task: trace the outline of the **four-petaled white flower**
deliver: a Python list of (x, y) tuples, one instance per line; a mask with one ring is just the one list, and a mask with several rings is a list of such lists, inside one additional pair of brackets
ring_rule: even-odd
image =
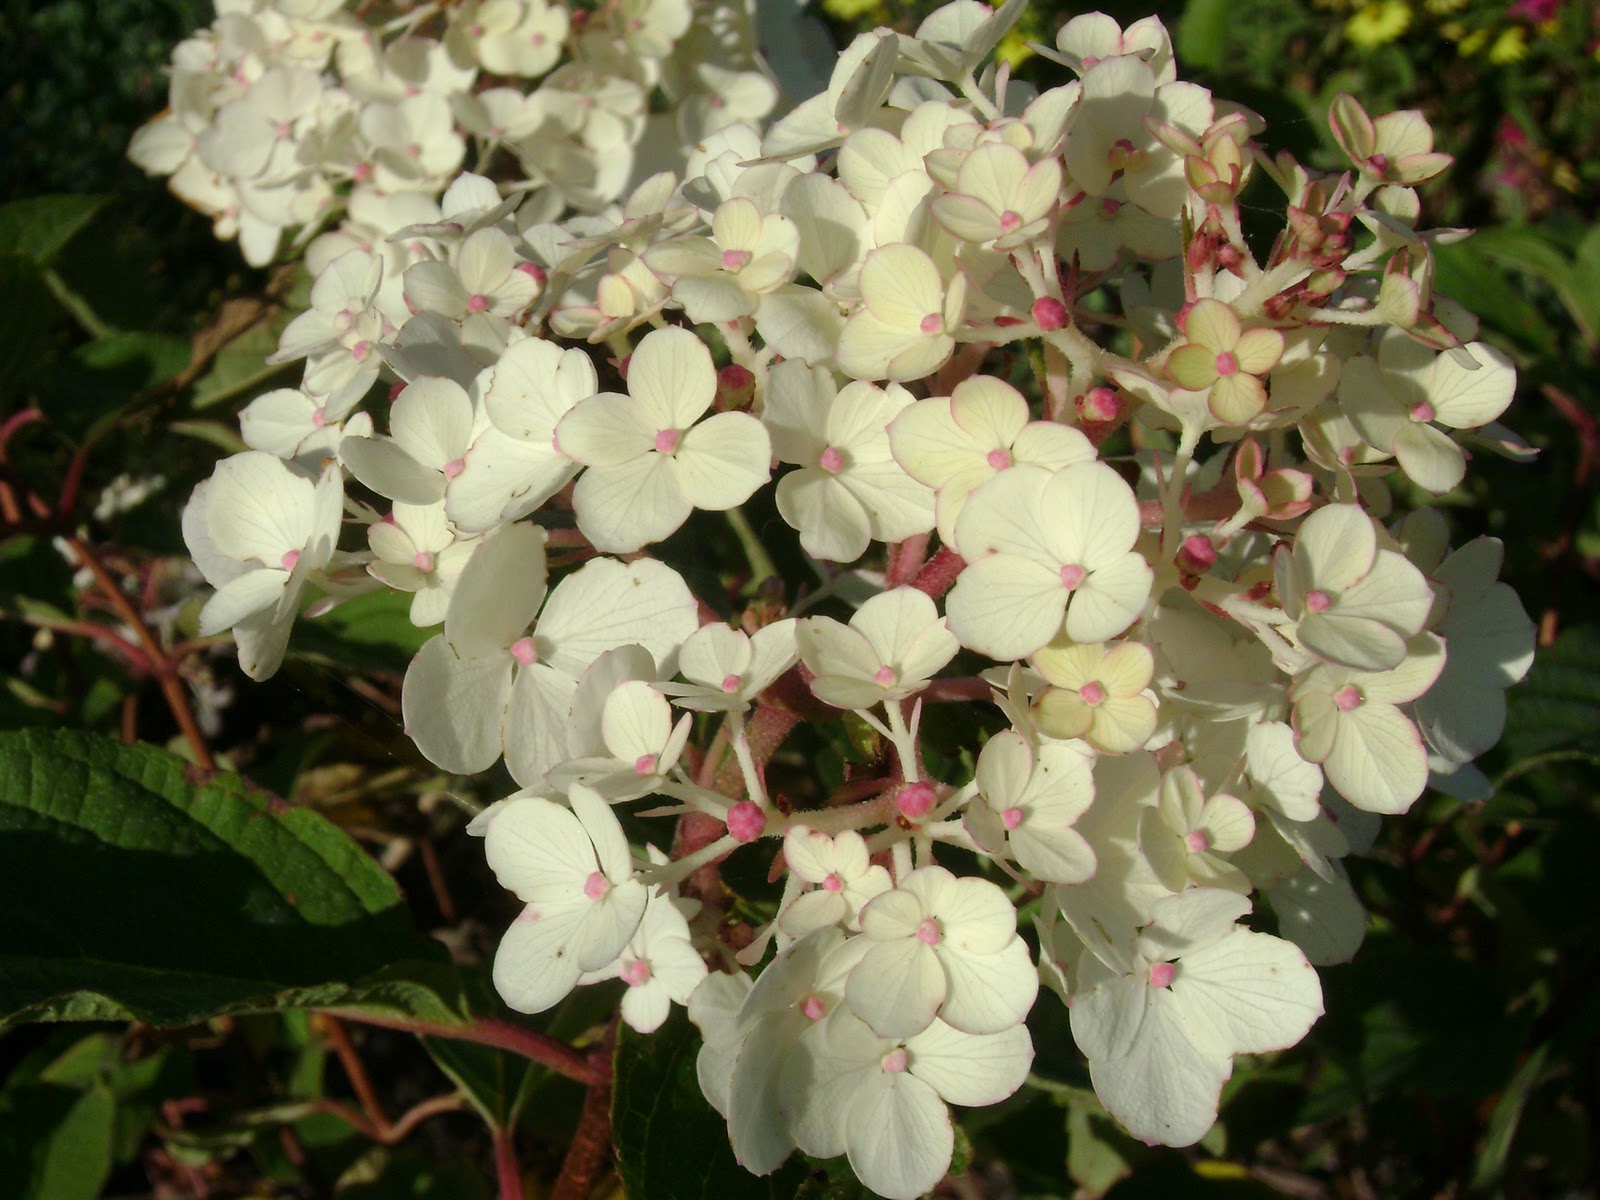
[(866, 709), (880, 702), (895, 702), (922, 689), (934, 673), (950, 661), (960, 647), (925, 592), (904, 586), (869, 598), (846, 625), (827, 617), (804, 618), (795, 629), (800, 658), (815, 675), (809, 686), (817, 698), (840, 709)]

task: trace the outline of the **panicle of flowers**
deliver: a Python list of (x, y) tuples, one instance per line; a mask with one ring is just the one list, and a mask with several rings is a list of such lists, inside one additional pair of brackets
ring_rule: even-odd
[[(1033, 1054), (1026, 1020), (1041, 980), (1071, 1005), (1070, 1026), (1104, 1105), (1139, 1138), (1185, 1146), (1209, 1129), (1235, 1055), (1292, 1046), (1323, 1011), (1316, 967), (1356, 953), (1365, 919), (1340, 860), (1369, 846), (1377, 814), (1404, 814), (1429, 785), (1480, 798), (1490, 785), (1470, 763), (1500, 736), (1505, 690), (1528, 670), (1534, 636), (1488, 537), (1453, 550), (1435, 512), (1399, 513), (1386, 475), (1441, 496), (1463, 480), (1471, 449), (1525, 452), (1499, 421), (1516, 378), (1461, 305), (1435, 290), (1432, 247), (1462, 231), (1420, 229), (1416, 188), (1449, 164), (1416, 112), (1371, 115), (1341, 94), (1328, 117), (1348, 163), (1328, 174), (1264, 149), (1260, 118), (1181, 78), (1162, 24), (1078, 15), (1056, 35), (1057, 83), (1037, 92), (988, 61), (1026, 6), (955, 0), (910, 34), (864, 33), (823, 70), (827, 86), (767, 124), (780, 95), (740, 4), (616, 0), (585, 14), (539, 0), (492, 0), (357, 19), (342, 4), (233, 3), (175, 54), (171, 111), (142, 130), (130, 153), (264, 263), (291, 229), (317, 279), (277, 358), (307, 361), (303, 386), (262, 395), (243, 414), (248, 453), (223, 462), (184, 512), (187, 543), (216, 592), (203, 631), (234, 629), (248, 674), (276, 669), (305, 588), (409, 592), (413, 622), (437, 627), (404, 678), (406, 732), (441, 771), (476, 775), (503, 759), (521, 790), (474, 820), (497, 876), (528, 907), (501, 943), (493, 978), (514, 1008), (542, 1012), (578, 986), (620, 978), (623, 1020), (651, 1031), (683, 1002), (704, 1036), (699, 1078), (746, 1168), (766, 1174), (793, 1152), (846, 1157), (865, 1186), (889, 1198), (922, 1195), (947, 1171), (955, 1143), (949, 1105), (993, 1105), (1023, 1085)], [(824, 797), (794, 801), (773, 756), (801, 725), (869, 742), (868, 764)], [(700, 512), (723, 514), (751, 564), (732, 587), (696, 588), (660, 556), (712, 550), (672, 540)], [(1283, 193), (1283, 228), (1263, 255), (1242, 234), (1239, 196), (1258, 173)], [(736, 898), (704, 873), (734, 854), (759, 859), (773, 892)], [(808, 558), (814, 580), (775, 577), (762, 538)], [(926, 712), (962, 703), (970, 737), (929, 736)], [(771, 486), (777, 518), (758, 534), (738, 509)], [(628, 844), (616, 808), (659, 827), (654, 846)]]

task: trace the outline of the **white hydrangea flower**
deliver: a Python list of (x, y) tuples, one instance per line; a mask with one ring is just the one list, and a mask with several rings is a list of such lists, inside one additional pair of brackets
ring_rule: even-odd
[(1039, 880), (1063, 884), (1078, 884), (1092, 877), (1096, 868), (1095, 848), (1072, 826), (1094, 801), (1093, 754), (1082, 743), (1046, 741), (1034, 747), (1019, 733), (1008, 729), (989, 739), (979, 756), (975, 775), (980, 792), (965, 808), (965, 822), (976, 843), (993, 853), (1008, 849), (1015, 862)]
[(678, 706), (701, 711), (725, 711), (746, 709), (755, 698), (798, 660), (794, 618), (787, 618), (764, 626), (750, 636), (717, 621), (703, 625), (686, 639), (679, 653), (678, 666), (685, 683), (661, 683), (656, 686)]
[(639, 1033), (652, 1033), (667, 1020), (673, 1002), (686, 1005), (708, 973), (704, 961), (694, 947), (684, 912), (672, 897), (659, 893), (651, 895), (635, 933), (615, 960), (606, 967), (584, 972), (577, 981), (580, 986), (617, 978), (627, 985), (620, 1007), (622, 1019)]
[(848, 318), (838, 338), (837, 359), (840, 369), (857, 380), (910, 381), (930, 375), (949, 359), (965, 312), (967, 280), (959, 271), (947, 284), (932, 258), (919, 247), (901, 243), (877, 248), (865, 257), (859, 280), (862, 307)]
[(547, 1010), (567, 995), (586, 972), (598, 972), (614, 963), (634, 938), (645, 912), (649, 892), (636, 878), (624, 833), (608, 804), (579, 784), (569, 792), (570, 807), (532, 795), (516, 797), (495, 813), (485, 835), (485, 852), (498, 880), (527, 905), (504, 936), (494, 959), (493, 977), (496, 989), (511, 1008), (531, 1014)]
[(860, 930), (860, 911), (868, 903), (894, 886), (886, 868), (871, 863), (865, 840), (851, 829), (832, 835), (797, 824), (785, 832), (783, 858), (793, 876), (816, 888), (799, 895), (778, 914), (779, 927), (790, 936), (799, 939), (814, 931), (841, 924), (853, 933)]
[(739, 506), (769, 478), (770, 440), (761, 422), (745, 413), (725, 412), (700, 420), (716, 397), (716, 373), (704, 342), (685, 329), (654, 330), (641, 341), (628, 363), (629, 396), (603, 392), (578, 404), (556, 427), (556, 444), (562, 452), (589, 468), (579, 480), (573, 500), (580, 529), (601, 550), (628, 553), (674, 532), (695, 508), (717, 511)]
[(796, 641), (801, 659), (814, 675), (809, 687), (820, 700), (842, 709), (865, 709), (883, 701), (893, 702), (916, 693), (960, 648), (928, 595), (912, 587), (900, 587), (868, 598), (846, 625), (827, 617), (803, 618), (796, 627)]
[(849, 563), (862, 555), (872, 540), (893, 542), (930, 530), (934, 523), (934, 493), (904, 471), (892, 456), (887, 428), (892, 420), (915, 401), (911, 394), (895, 383), (883, 390), (865, 382), (853, 382), (840, 391), (826, 368), (785, 361), (770, 372), (762, 420), (771, 435), (773, 452), (779, 460), (801, 466), (780, 479), (776, 497), (780, 515), (800, 533), (803, 548), (814, 557)]
[(1019, 465), (1002, 472), (972, 493), (955, 527), (955, 548), (968, 563), (947, 600), (950, 623), (962, 644), (1003, 662), (1033, 654), (1063, 631), (1075, 642), (1099, 642), (1115, 636), (1139, 618), (1149, 594), (1154, 574), (1144, 557), (1133, 549), (1141, 525), (1135, 495), (1112, 468), (1102, 463), (1079, 463), (1052, 473), (1041, 467)]

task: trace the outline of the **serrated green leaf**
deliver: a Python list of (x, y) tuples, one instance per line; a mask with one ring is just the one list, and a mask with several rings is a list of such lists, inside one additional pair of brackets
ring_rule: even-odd
[(176, 755), (71, 731), (33, 731), (0, 735), (0, 906), (8, 917), (0, 928), (0, 1018), (16, 1020), (135, 1019), (175, 1026), (224, 1012), (290, 1007), (321, 1007), (454, 1023), (461, 1020), (460, 979), (438, 945), (416, 934), (393, 880), (345, 834), (314, 811), (292, 808), (232, 776), (202, 777)]
[(72, 237), (87, 224), (107, 202), (108, 197), (87, 195), (49, 195), (28, 198), (0, 207), (0, 255), (16, 255), (41, 266), (48, 265)]
[(769, 1177), (755, 1177), (735, 1162), (724, 1121), (703, 1097), (695, 1074), (700, 1038), (686, 1017), (678, 1011), (654, 1034), (642, 1035), (622, 1026), (616, 1047), (612, 1105), (612, 1122), (619, 1172), (628, 1195), (653, 1200), (788, 1200), (796, 1196), (808, 1173), (796, 1158)]
[(1593, 626), (1581, 626), (1564, 632), (1550, 648), (1540, 650), (1525, 680), (1508, 693), (1507, 725), (1504, 745), (1514, 761), (1557, 750), (1572, 749), (1600, 750), (1600, 630)]

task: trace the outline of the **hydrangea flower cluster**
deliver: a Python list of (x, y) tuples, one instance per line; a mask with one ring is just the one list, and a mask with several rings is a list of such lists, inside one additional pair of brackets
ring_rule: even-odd
[[(1470, 448), (1527, 453), (1497, 420), (1513, 398), (1514, 371), (1462, 307), (1433, 289), (1431, 246), (1460, 232), (1419, 230), (1417, 187), (1448, 165), (1417, 112), (1370, 115), (1344, 95), (1329, 116), (1349, 166), (1330, 176), (1261, 149), (1259, 118), (1181, 79), (1161, 23), (1076, 16), (1056, 36), (1060, 83), (1038, 93), (987, 60), (1025, 7), (954, 0), (909, 36), (877, 29), (844, 49), (825, 90), (763, 127), (776, 96), (737, 4), (620, 0), (583, 15), (536, 0), (482, 0), (367, 27), (334, 0), (226, 3), (214, 29), (179, 48), (171, 113), (143, 130), (132, 151), (264, 260), (291, 226), (300, 245), (337, 209), (344, 224), (306, 245), (316, 287), (278, 354), (308, 360), (304, 385), (258, 398), (242, 418), (250, 452), (222, 463), (185, 510), (185, 537), (216, 593), (204, 632), (234, 628), (247, 674), (275, 671), (307, 585), (336, 600), (367, 587), (411, 592), (414, 623), (439, 628), (404, 677), (405, 730), (441, 770), (470, 776), (503, 761), (521, 789), (474, 820), (497, 878), (527, 905), (495, 957), (494, 982), (512, 1008), (539, 1013), (580, 985), (620, 978), (624, 1021), (651, 1032), (681, 1003), (705, 1035), (698, 1075), (746, 1168), (766, 1174), (792, 1153), (847, 1157), (863, 1184), (886, 1197), (916, 1197), (944, 1176), (955, 1144), (949, 1105), (993, 1105), (1024, 1084), (1034, 1052), (1025, 1022), (1042, 981), (1063, 1000), (1101, 1101), (1133, 1135), (1189, 1145), (1211, 1126), (1234, 1056), (1294, 1045), (1323, 1011), (1316, 966), (1351, 958), (1365, 921), (1341, 862), (1432, 786), (1481, 797), (1489, 785), (1471, 763), (1500, 737), (1506, 689), (1529, 668), (1534, 635), (1487, 537), (1452, 550), (1435, 511), (1397, 512), (1394, 480), (1439, 496), (1461, 482)], [(701, 512), (730, 514), (770, 487), (783, 530), (823, 583), (767, 578), (701, 595), (651, 550)], [(875, 738), (874, 759), (833, 795), (800, 806), (768, 784), (795, 730), (844, 720)], [(714, 870), (731, 855), (756, 857), (782, 889), (757, 922)], [(1270, 247), (1243, 236), (1239, 196), (1259, 174), (1282, 192), (1286, 220)], [(971, 735), (927, 756), (923, 712), (960, 703)], [(629, 843), (617, 810), (658, 823), (660, 848)]]

